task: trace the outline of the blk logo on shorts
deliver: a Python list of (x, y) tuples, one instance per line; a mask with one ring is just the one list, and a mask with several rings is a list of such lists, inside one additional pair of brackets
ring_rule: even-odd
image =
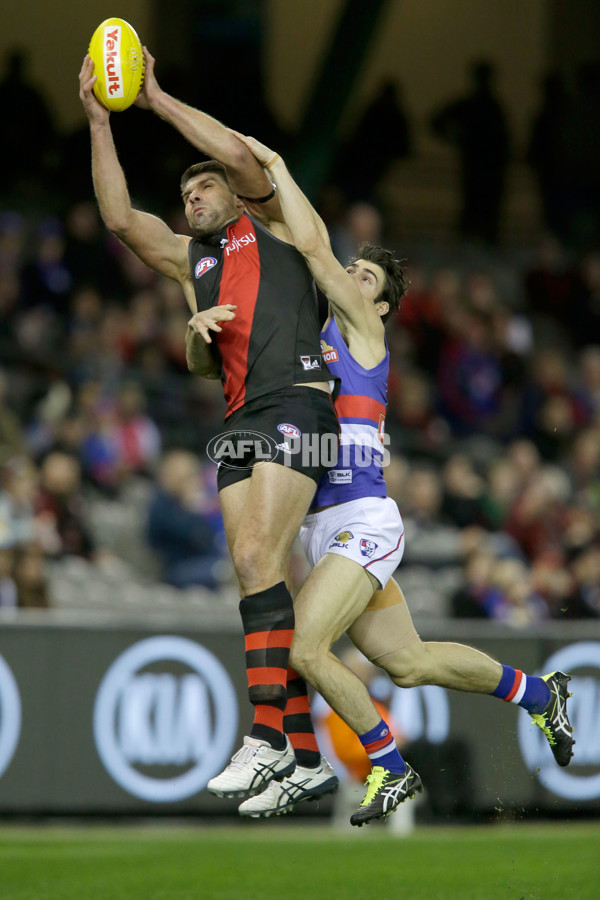
[(378, 546), (378, 544), (372, 541), (363, 538), (360, 541), (360, 550), (362, 555), (371, 559), (373, 555)]
[(342, 531), (337, 535), (335, 536), (333, 542), (329, 546), (329, 548), (337, 547), (341, 548), (348, 549), (349, 541), (355, 537), (351, 531)]
[(198, 261), (195, 267), (195, 277), (199, 278), (212, 268), (217, 264), (217, 259), (213, 257), (204, 257)]

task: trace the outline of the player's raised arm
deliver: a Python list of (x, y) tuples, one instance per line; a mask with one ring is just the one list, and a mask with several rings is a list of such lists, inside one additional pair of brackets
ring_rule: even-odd
[(342, 266), (334, 256), (325, 224), (291, 176), (283, 159), (276, 153), (251, 137), (242, 137), (243, 141), (269, 173), (277, 187), (284, 218), (294, 244), (304, 256), (317, 283), (336, 311), (350, 324), (364, 330), (365, 326), (364, 300), (354, 279)]
[[(225, 165), (232, 188), (245, 202), (251, 205), (254, 213), (264, 220), (281, 221), (281, 209), (273, 186), (261, 166), (236, 133), (212, 117), (174, 98), (160, 88), (154, 73), (155, 60), (145, 46), (143, 47), (146, 63), (144, 83), (136, 104), (152, 111), (175, 128), (194, 146), (208, 156)], [(258, 201), (253, 205), (252, 200)]]
[(162, 274), (182, 283), (188, 275), (187, 238), (178, 236), (160, 219), (152, 215), (136, 210), (132, 207), (124, 173), (119, 162), (110, 125), (109, 112), (94, 96), (92, 90), (95, 79), (93, 61), (86, 55), (79, 75), (80, 87), (80, 97), (89, 121), (92, 151), (92, 172), (94, 187), (102, 218), (106, 226), (145, 263)]

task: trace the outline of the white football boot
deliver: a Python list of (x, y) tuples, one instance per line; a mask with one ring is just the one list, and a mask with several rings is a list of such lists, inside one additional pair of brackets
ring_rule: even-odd
[(294, 751), (287, 737), (285, 748), (280, 751), (274, 750), (267, 741), (245, 736), (242, 748), (235, 753), (230, 763), (223, 771), (208, 782), (207, 788), (210, 793), (220, 797), (243, 799), (261, 793), (273, 778), (281, 778), (293, 772), (296, 767)]
[(333, 769), (325, 757), (321, 756), (319, 766), (315, 768), (307, 768), (297, 765), (293, 773), (278, 781), (272, 780), (263, 792), (244, 801), (239, 808), (240, 815), (254, 817), (266, 817), (283, 814), (291, 811), (299, 803), (304, 800), (316, 800), (327, 794), (334, 793), (339, 788), (339, 781)]

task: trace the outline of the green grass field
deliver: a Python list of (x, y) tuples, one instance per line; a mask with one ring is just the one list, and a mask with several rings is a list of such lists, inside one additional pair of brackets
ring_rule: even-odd
[(564, 824), (431, 828), (422, 828), (406, 838), (392, 836), (381, 827), (340, 834), (325, 826), (296, 826), (253, 823), (239, 827), (210, 826), (186, 827), (41, 827), (0, 829), (0, 900), (214, 900), (322, 900), (402, 900), (471, 900), (554, 900), (598, 900), (600, 896), (600, 824)]

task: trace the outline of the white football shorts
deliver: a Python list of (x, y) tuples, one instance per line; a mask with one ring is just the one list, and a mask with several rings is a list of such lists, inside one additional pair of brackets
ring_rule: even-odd
[(397, 505), (393, 499), (372, 497), (346, 502), (306, 516), (298, 534), (311, 566), (314, 566), (327, 553), (335, 553), (353, 560), (375, 576), (383, 588), (400, 563), (404, 550), (404, 527)]

